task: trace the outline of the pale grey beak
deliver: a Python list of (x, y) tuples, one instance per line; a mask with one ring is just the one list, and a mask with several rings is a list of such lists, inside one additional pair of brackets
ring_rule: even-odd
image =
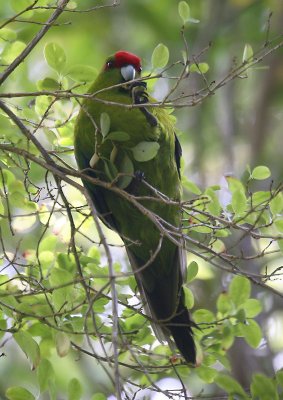
[(135, 79), (136, 72), (134, 67), (132, 65), (128, 65), (121, 68), (121, 73), (125, 81), (130, 81), (134, 79)]

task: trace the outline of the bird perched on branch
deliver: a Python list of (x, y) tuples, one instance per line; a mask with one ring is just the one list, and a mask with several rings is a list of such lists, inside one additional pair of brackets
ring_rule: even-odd
[[(193, 325), (184, 302), (184, 294), (182, 286), (185, 278), (186, 263), (181, 232), (181, 212), (178, 204), (181, 194), (180, 169), (181, 146), (174, 132), (173, 118), (168, 111), (150, 105), (151, 100), (146, 91), (146, 82), (141, 79), (141, 59), (135, 55), (125, 51), (119, 51), (107, 59), (102, 70), (88, 92), (95, 95), (82, 102), (75, 129), (75, 153), (78, 166), (89, 175), (103, 182), (113, 182), (106, 188), (84, 180), (84, 184), (90, 195), (101, 220), (109, 227), (120, 235), (125, 244), (126, 249), (146, 311), (151, 318), (154, 331), (161, 342), (165, 340), (172, 343), (171, 336), (186, 362), (196, 364), (196, 353), (192, 330)], [(121, 190), (110, 190), (115, 187)]]

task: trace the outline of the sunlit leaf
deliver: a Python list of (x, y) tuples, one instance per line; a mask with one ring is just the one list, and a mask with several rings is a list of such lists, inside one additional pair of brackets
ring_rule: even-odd
[(160, 145), (156, 142), (143, 141), (139, 143), (136, 146), (131, 149), (133, 153), (133, 155), (136, 161), (141, 162), (145, 162), (149, 161), (154, 158), (157, 154), (160, 147)]
[(268, 400), (268, 399), (277, 400), (279, 399), (277, 389), (276, 391), (275, 381), (262, 374), (258, 373), (255, 373), (252, 378), (251, 388), (251, 392), (253, 397), (253, 399)]
[(83, 390), (82, 386), (80, 382), (77, 378), (72, 378), (74, 379), (71, 379), (68, 385), (68, 400), (80, 400), (83, 392)]
[(223, 292), (218, 296), (217, 303), (216, 302), (218, 311), (222, 313), (223, 314), (229, 314), (233, 309), (233, 305), (227, 292)]
[(271, 200), (269, 204), (270, 205), (270, 209), (273, 215), (276, 215), (282, 212), (283, 208), (283, 196), (282, 192), (278, 192)]
[(259, 314), (262, 310), (262, 305), (260, 301), (256, 299), (247, 299), (242, 305), (242, 306), (245, 311), (247, 318), (253, 318)]
[(263, 180), (268, 178), (269, 176), (270, 178), (271, 173), (269, 168), (265, 166), (258, 166), (254, 168), (251, 175), (251, 178), (258, 180)]
[(185, 1), (180, 1), (178, 5), (178, 9), (179, 15), (181, 18), (184, 25), (190, 18), (190, 8), (187, 2)]
[(250, 44), (246, 44), (244, 48), (242, 60), (244, 62), (248, 62), (252, 61), (253, 55), (253, 50), (251, 45)]
[(155, 47), (155, 48), (152, 54), (151, 60), (153, 69), (162, 68), (164, 68), (167, 64), (169, 60), (169, 51), (168, 47), (161, 43)]
[(193, 308), (194, 304), (194, 297), (192, 292), (188, 287), (184, 286), (183, 285), (183, 289), (185, 297), (185, 304), (188, 309), (189, 309)]
[(182, 178), (182, 184), (185, 189), (194, 194), (199, 195), (202, 193), (198, 186), (195, 183), (188, 179), (183, 175)]
[(230, 298), (236, 306), (239, 306), (243, 304), (250, 296), (251, 290), (251, 286), (250, 282), (246, 277), (240, 276), (235, 276), (230, 284), (229, 289), (229, 296)]
[(107, 400), (107, 397), (102, 393), (98, 393), (94, 394), (91, 398), (91, 400)]
[(262, 332), (260, 327), (255, 320), (248, 319), (246, 322), (241, 325), (241, 331), (243, 336), (248, 344), (253, 348), (257, 348), (259, 345), (262, 338)]
[(25, 49), (26, 45), (24, 42), (20, 41), (16, 41), (11, 44), (7, 45), (2, 53), (2, 63), (4, 63), (9, 64), (13, 62), (15, 58), (21, 54), (24, 49)]
[(190, 72), (196, 72), (200, 74), (204, 74), (208, 72), (209, 68), (209, 65), (206, 63), (198, 63), (196, 64), (191, 64), (189, 67)]
[(248, 397), (241, 385), (233, 378), (230, 376), (226, 375), (222, 373), (220, 373), (216, 376), (214, 381), (218, 386), (231, 395), (238, 395), (242, 396), (239, 398), (244, 399), (248, 399)]
[(56, 335), (55, 339), (56, 345), (57, 354), (61, 357), (65, 357), (69, 352), (71, 345), (70, 339), (68, 335), (64, 332), (58, 332)]
[(40, 388), (40, 392), (42, 393), (48, 389), (50, 384), (50, 382), (55, 380), (55, 373), (53, 367), (51, 363), (48, 359), (42, 359), (42, 360), (39, 365), (37, 372), (39, 386)]
[(30, 361), (33, 370), (34, 369), (35, 369), (38, 365), (40, 361), (40, 351), (39, 347), (37, 343), (29, 333), (25, 331), (19, 331), (14, 334), (14, 338), (17, 343)]
[(11, 387), (6, 390), (5, 394), (7, 399), (12, 400), (34, 400), (35, 398), (31, 392), (26, 389), (22, 387), (14, 386), (16, 387)]
[(8, 28), (3, 27), (0, 31), (0, 39), (1, 39), (6, 42), (7, 41), (11, 42), (15, 40), (17, 36), (17, 35), (16, 31)]
[(63, 68), (65, 67), (66, 61), (66, 55), (64, 49), (58, 44), (53, 42), (46, 44), (44, 51), (44, 55), (47, 62), (49, 66), (58, 72), (62, 72)]
[(60, 89), (60, 85), (59, 82), (52, 78), (48, 77), (44, 78), (44, 79), (37, 82), (37, 86), (39, 90), (54, 91), (58, 90)]
[(187, 283), (193, 281), (197, 275), (198, 273), (198, 266), (197, 262), (193, 261), (188, 265), (187, 270), (187, 274), (186, 279)]
[(201, 380), (202, 378), (202, 380), (207, 383), (211, 383), (214, 382), (215, 377), (218, 373), (216, 369), (212, 368), (203, 365), (196, 369), (197, 374)]
[(103, 136), (104, 138), (108, 134), (110, 127), (110, 123), (111, 123), (109, 115), (107, 113), (103, 112), (100, 116), (100, 129)]

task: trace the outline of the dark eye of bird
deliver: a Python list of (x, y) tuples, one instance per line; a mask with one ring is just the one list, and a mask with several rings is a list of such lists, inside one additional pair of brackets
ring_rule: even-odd
[(114, 62), (111, 60), (106, 63), (107, 68), (112, 68), (114, 66)]

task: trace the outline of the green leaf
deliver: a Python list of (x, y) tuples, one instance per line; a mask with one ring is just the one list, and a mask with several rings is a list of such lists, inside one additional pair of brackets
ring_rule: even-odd
[(44, 55), (47, 62), (49, 66), (55, 70), (60, 73), (65, 66), (66, 62), (66, 55), (64, 49), (59, 45), (57, 43), (51, 42), (46, 45), (44, 51)]
[(184, 286), (183, 287), (185, 299), (185, 306), (189, 309), (193, 308), (194, 304), (194, 297), (192, 292), (188, 287)]
[(15, 340), (30, 361), (33, 370), (34, 369), (38, 366), (38, 365), (40, 361), (40, 350), (38, 345), (31, 335), (31, 334), (25, 331), (18, 331), (20, 332), (16, 332), (13, 336)]
[(230, 298), (237, 307), (243, 304), (250, 296), (251, 290), (251, 286), (250, 281), (246, 278), (242, 276), (235, 276), (230, 284), (229, 289), (229, 294)]
[(68, 400), (80, 400), (82, 395), (83, 391), (80, 381), (76, 378), (72, 378), (74, 379), (71, 379), (68, 385)]
[(201, 191), (196, 184), (188, 179), (183, 175), (182, 178), (182, 184), (185, 189), (194, 194), (199, 195), (202, 193)]
[(41, 240), (39, 244), (39, 248), (38, 252), (40, 253), (44, 251), (49, 251), (54, 253), (57, 245), (58, 243), (58, 236), (54, 235), (50, 235), (45, 237)]
[(270, 201), (270, 192), (268, 191), (258, 191), (252, 194), (252, 205), (255, 206), (260, 205), (266, 203)]
[(283, 233), (283, 219), (282, 219), (275, 221), (275, 226), (280, 233)]
[(6, 41), (11, 42), (15, 40), (17, 36), (17, 34), (14, 30), (7, 28), (2, 28), (0, 31), (0, 39), (1, 39), (6, 42)]
[[(32, 0), (10, 0), (11, 5), (14, 11), (18, 12), (22, 12), (23, 11), (32, 4), (35, 2)], [(34, 11), (33, 10), (29, 10), (22, 15), (25, 19), (29, 18), (33, 15)]]
[(248, 319), (247, 322), (241, 325), (241, 331), (243, 336), (248, 344), (253, 348), (257, 348), (259, 345), (262, 338), (262, 332), (260, 327), (257, 323), (256, 321)]
[(223, 292), (218, 296), (217, 303), (217, 310), (223, 314), (228, 314), (232, 311), (233, 307), (233, 305), (227, 292)]
[(216, 384), (226, 392), (231, 395), (239, 395), (241, 396), (239, 400), (242, 399), (248, 399), (248, 397), (241, 385), (233, 378), (224, 374), (220, 373), (219, 373), (214, 380)]
[(221, 336), (221, 347), (225, 350), (227, 350), (233, 345), (235, 338), (234, 334), (230, 326), (229, 325), (224, 327)]
[(201, 380), (202, 379), (204, 382), (209, 383), (213, 383), (216, 375), (219, 373), (215, 369), (202, 365), (200, 367), (196, 369), (197, 374)]
[(190, 18), (190, 8), (187, 2), (185, 1), (180, 1), (178, 5), (178, 10), (179, 16), (180, 16), (182, 20), (184, 25)]
[(160, 43), (155, 48), (152, 54), (151, 60), (153, 69), (163, 68), (168, 64), (169, 58), (169, 49), (164, 44)]
[(122, 173), (128, 174), (129, 175), (122, 176), (119, 178), (118, 183), (118, 187), (121, 187), (119, 188), (124, 189), (129, 185), (133, 178), (134, 170), (134, 166), (131, 160), (127, 154), (125, 154), (120, 165), (119, 166), (119, 172)]
[(219, 216), (221, 212), (222, 209), (217, 195), (213, 189), (208, 187), (204, 193), (205, 194), (208, 196), (208, 200), (209, 200), (208, 204), (206, 204), (206, 207), (209, 213), (213, 214), (211, 215)]
[(66, 270), (72, 273), (75, 271), (76, 267), (73, 255), (64, 253), (59, 253), (57, 256), (57, 262), (60, 269)]
[(234, 191), (232, 195), (232, 207), (235, 214), (237, 215), (241, 214), (245, 212), (247, 207), (247, 200), (244, 192), (240, 190), (236, 191)]
[(188, 283), (194, 280), (198, 273), (198, 266), (197, 262), (193, 261), (188, 265), (187, 270), (186, 282)]
[(103, 137), (107, 137), (105, 136), (109, 133), (110, 127), (110, 118), (108, 114), (104, 112), (100, 114), (100, 126), (101, 132)]
[(107, 400), (107, 397), (102, 393), (98, 393), (94, 394), (91, 398), (91, 400)]
[(209, 65), (206, 63), (199, 63), (195, 64), (191, 64), (189, 67), (189, 71), (192, 72), (196, 72), (200, 74), (204, 74), (208, 72), (209, 68)]
[(253, 399), (266, 400), (277, 400), (279, 399), (275, 384), (275, 382), (264, 375), (259, 373), (253, 374), (251, 386), (251, 391)]
[(206, 309), (199, 309), (195, 311), (193, 315), (194, 319), (194, 320), (197, 324), (202, 323), (211, 323), (215, 321), (216, 319), (213, 313), (210, 311)]
[(67, 75), (73, 80), (77, 82), (91, 82), (95, 80), (97, 76), (98, 72), (97, 71), (94, 67), (86, 65), (75, 65), (70, 67), (69, 67), (66, 74)]
[(21, 54), (24, 49), (25, 49), (26, 45), (24, 42), (20, 41), (16, 41), (11, 44), (6, 46), (2, 53), (2, 63), (9, 64), (11, 64), (14, 60), (17, 57)]
[(130, 139), (130, 135), (127, 133), (123, 131), (113, 131), (108, 134), (106, 138), (107, 140), (111, 140), (115, 141), (122, 142), (126, 141)]
[(252, 61), (253, 57), (253, 50), (251, 45), (250, 44), (246, 44), (244, 48), (242, 59), (243, 63), (250, 62)]
[(136, 161), (141, 162), (145, 162), (149, 161), (154, 158), (157, 154), (160, 147), (160, 146), (157, 142), (153, 142), (143, 141), (139, 143), (136, 146), (131, 149), (133, 153), (133, 155)]
[(243, 303), (242, 306), (245, 311), (246, 317), (249, 318), (253, 318), (259, 314), (262, 310), (262, 305), (260, 301), (256, 299), (249, 299)]
[(54, 91), (58, 90), (60, 89), (60, 85), (59, 82), (52, 78), (48, 77), (47, 77), (42, 80), (40, 80), (37, 82), (37, 86), (39, 90)]
[(261, 180), (268, 179), (266, 178), (270, 177), (271, 173), (269, 168), (265, 166), (258, 166), (253, 169), (251, 176), (252, 179)]
[(273, 197), (269, 204), (270, 204), (270, 209), (273, 215), (276, 215), (282, 212), (283, 208), (283, 196), (282, 192), (278, 192), (275, 197)]
[(40, 389), (41, 394), (42, 393), (47, 390), (50, 386), (51, 382), (55, 382), (55, 373), (52, 365), (50, 361), (46, 359), (42, 359), (39, 365), (37, 372), (38, 381)]
[(7, 389), (5, 394), (8, 400), (34, 400), (35, 398), (31, 392), (30, 392), (26, 389), (22, 387), (14, 386), (16, 387), (11, 387)]
[(56, 345), (57, 355), (58, 353), (59, 357), (64, 357), (68, 354), (71, 347), (71, 344), (69, 336), (64, 332), (58, 332), (56, 335), (55, 339)]
[(117, 176), (118, 175), (118, 171), (116, 167), (112, 162), (107, 160), (103, 160), (105, 173), (109, 181), (113, 181)]
[(283, 389), (283, 371), (282, 369), (276, 372), (276, 378), (277, 384), (281, 386)]

